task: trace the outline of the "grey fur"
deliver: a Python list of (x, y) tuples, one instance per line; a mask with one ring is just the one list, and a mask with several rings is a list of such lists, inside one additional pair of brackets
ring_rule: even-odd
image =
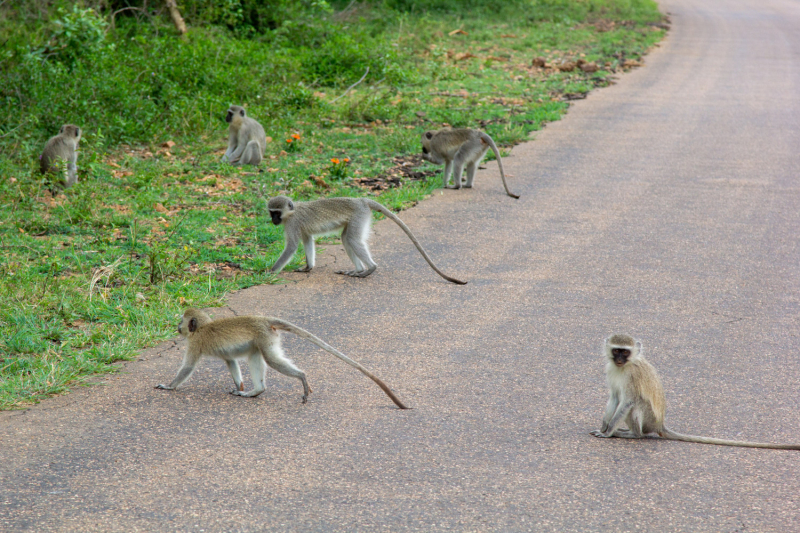
[(446, 275), (436, 267), (411, 231), (399, 217), (374, 200), (363, 198), (329, 198), (306, 202), (296, 202), (285, 196), (277, 196), (268, 201), (268, 209), (275, 225), (283, 224), (286, 244), (282, 253), (270, 272), (279, 272), (289, 263), (302, 241), (304, 245), (307, 266), (300, 271), (310, 271), (315, 265), (314, 237), (341, 231), (341, 240), (349, 257), (355, 266), (355, 270), (343, 270), (336, 273), (357, 277), (365, 277), (373, 273), (377, 266), (371, 256), (367, 243), (372, 221), (371, 211), (378, 211), (398, 224), (411, 240), (431, 268), (446, 280), (458, 284), (466, 283)]
[(234, 165), (252, 165), (256, 166), (261, 163), (266, 149), (266, 136), (263, 127), (254, 119), (248, 117), (244, 108), (240, 106), (231, 105), (227, 111), (225, 120), (230, 124), (228, 147), (222, 159)]
[[(520, 197), (510, 192), (507, 185), (500, 153), (496, 145), (490, 136), (482, 131), (465, 128), (458, 129), (445, 128), (435, 131), (425, 131), (420, 138), (423, 146), (423, 158), (434, 164), (445, 164), (443, 179), (443, 188), (462, 189), (461, 179), (465, 166), (467, 173), (466, 187), (471, 189), (478, 166), (489, 149), (493, 150), (497, 160), (504, 188), (507, 194), (515, 199)], [(452, 171), (453, 186), (448, 185)]]
[(77, 183), (77, 153), (78, 144), (81, 138), (81, 130), (78, 126), (71, 124), (65, 124), (60, 129), (59, 134), (49, 139), (46, 144), (40, 157), (40, 171), (44, 174), (55, 170), (58, 161), (62, 161), (66, 163), (67, 167), (67, 178), (63, 184), (67, 188)]

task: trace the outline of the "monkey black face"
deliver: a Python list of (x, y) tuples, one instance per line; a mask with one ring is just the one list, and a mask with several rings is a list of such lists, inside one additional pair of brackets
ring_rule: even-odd
[(282, 220), (281, 213), (281, 211), (278, 211), (270, 210), (270, 214), (272, 222), (276, 226), (281, 224)]
[(620, 367), (624, 366), (627, 362), (632, 352), (628, 349), (622, 348), (612, 348), (611, 352), (614, 362), (616, 366)]
[(428, 154), (429, 153), (428, 149), (424, 146), (423, 146), (422, 150), (424, 154)]
[(234, 113), (230, 110), (229, 109), (224, 120), (228, 123), (229, 123), (232, 121)]

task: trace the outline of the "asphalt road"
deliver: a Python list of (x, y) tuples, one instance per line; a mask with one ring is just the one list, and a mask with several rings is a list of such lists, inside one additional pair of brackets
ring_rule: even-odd
[(703, 531), (800, 531), (800, 453), (657, 441), (600, 440), (588, 434), (600, 424), (605, 398), (601, 342), (611, 332), (627, 332), (641, 339), (667, 390), (668, 424), (678, 431), (728, 438), (800, 442), (800, 251), (796, 239), (800, 225), (800, 3), (788, 0), (670, 0), (662, 4), (674, 22), (668, 39), (646, 59), (646, 66), (621, 77), (617, 85), (595, 92), (505, 160), (511, 189), (522, 194), (520, 201), (504, 196), (494, 163), (479, 174), (474, 190), (445, 191), (402, 215), (444, 271), (470, 281), (465, 287), (448, 284), (431, 272), (401, 231), (388, 220), (377, 224), (371, 243), (379, 268), (369, 279), (342, 278), (332, 271), (348, 261), (339, 245), (325, 246), (312, 274), (290, 273), (288, 285), (259, 287), (236, 293), (217, 315), (266, 314), (288, 319), (314, 332), (382, 377), (413, 410), (399, 411), (370, 380), (312, 345), (287, 335), (286, 350), (306, 372), (314, 392), (303, 406), (299, 382), (269, 371), (267, 391), (254, 401), (227, 395), (232, 384), (223, 364), (209, 360), (177, 393), (152, 389), (174, 377), (183, 347), (170, 342), (148, 352), (102, 386), (79, 390), (23, 412), (0, 413), (0, 528), (4, 531)]

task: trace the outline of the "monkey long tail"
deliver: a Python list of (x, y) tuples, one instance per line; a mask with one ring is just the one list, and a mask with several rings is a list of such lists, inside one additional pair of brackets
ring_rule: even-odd
[(490, 145), (496, 157), (498, 164), (500, 172), (503, 185), (508, 196), (518, 199), (520, 196), (512, 193), (509, 191), (504, 173), (501, 156), (498, 149), (496, 145), (489, 135), (482, 132), (481, 138)]
[(762, 448), (792, 450), (800, 450), (800, 445), (786, 444), (781, 444), (761, 443), (745, 441), (738, 441), (687, 435), (675, 432), (664, 426), (662, 430), (659, 434), (663, 438), (680, 441), (719, 445), (741, 447)]
[(292, 333), (311, 342), (339, 358), (348, 364), (354, 367), (375, 382), (400, 409), (408, 409), (390, 389), (385, 383), (360, 364), (346, 356), (311, 333), (289, 322), (274, 318), (270, 318), (270, 323), (275, 327)]
[(381, 213), (395, 222), (407, 235), (426, 261), (436, 273), (448, 281), (456, 284), (463, 285), (468, 283), (449, 276), (448, 276), (438, 269), (429, 257), (426, 252), (411, 231), (399, 217), (379, 203), (373, 200), (368, 200), (368, 204), (370, 208)]

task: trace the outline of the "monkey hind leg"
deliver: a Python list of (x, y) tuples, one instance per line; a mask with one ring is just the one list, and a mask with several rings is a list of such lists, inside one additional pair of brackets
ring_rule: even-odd
[(349, 224), (342, 232), (342, 242), (349, 257), (355, 266), (355, 270), (344, 270), (336, 271), (336, 273), (356, 277), (366, 277), (373, 273), (376, 269), (377, 265), (372, 258), (367, 245), (367, 238), (371, 227), (367, 224), (359, 231)]
[(240, 390), (233, 391), (232, 394), (244, 397), (256, 397), (265, 391), (265, 378), (266, 368), (260, 353), (252, 353), (248, 359), (248, 364), (251, 378), (254, 388), (250, 391), (244, 392)]
[(256, 166), (262, 162), (261, 148), (257, 141), (253, 140), (248, 143), (244, 151), (239, 160), (241, 164), (253, 165)]
[(267, 365), (279, 372), (287, 376), (296, 378), (300, 380), (303, 386), (304, 392), (302, 399), (302, 403), (306, 403), (310, 390), (304, 372), (295, 366), (293, 362), (285, 356), (282, 349), (279, 344), (275, 343), (261, 348), (263, 358)]
[(467, 176), (466, 177), (466, 182), (464, 185), (465, 188), (472, 188), (478, 164), (478, 162), (471, 162), (467, 164), (466, 169)]
[(464, 167), (464, 162), (460, 159), (458, 154), (457, 154), (453, 164), (453, 172), (452, 176), (453, 186), (447, 186), (448, 188), (457, 189), (462, 189), (462, 179)]

